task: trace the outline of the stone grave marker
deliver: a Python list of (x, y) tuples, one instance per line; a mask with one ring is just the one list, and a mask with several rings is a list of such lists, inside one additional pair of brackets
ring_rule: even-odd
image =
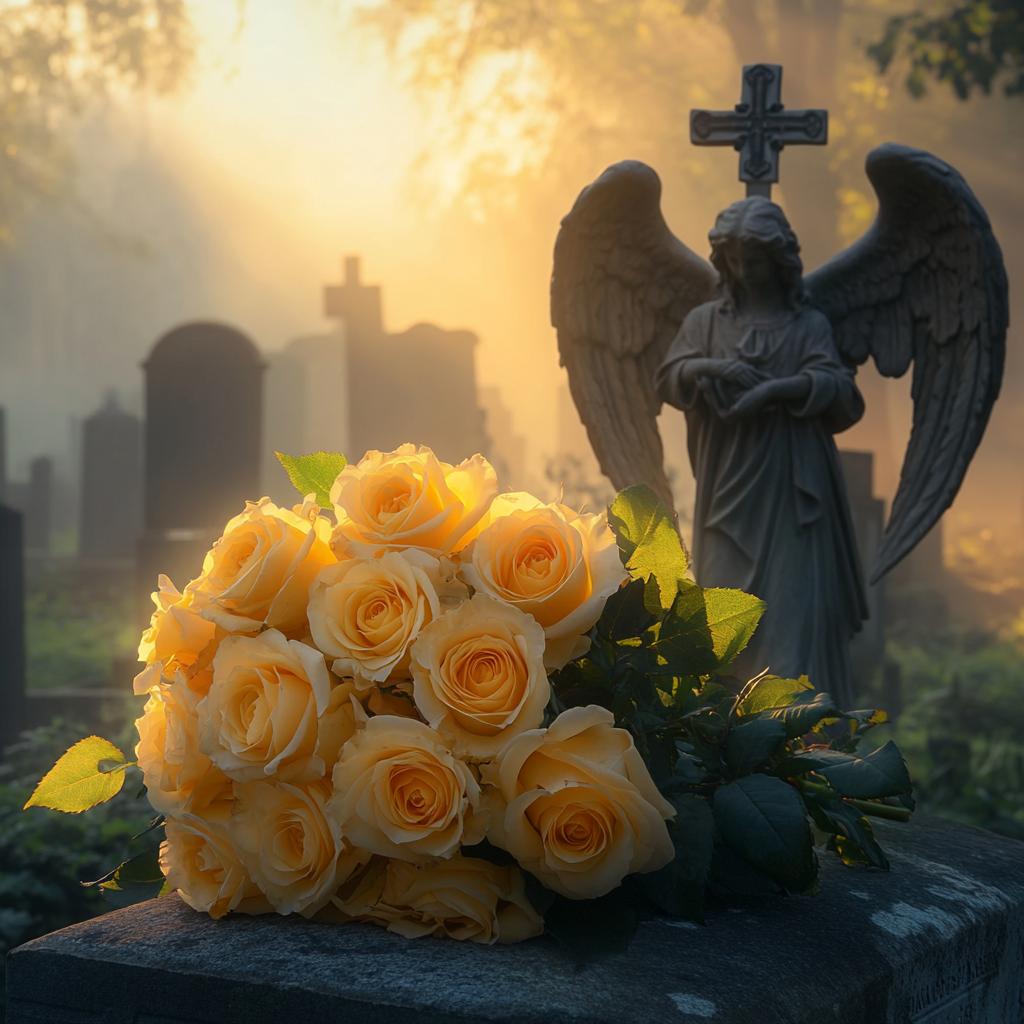
[(429, 323), (419, 323), (397, 334), (383, 328), (381, 287), (361, 283), (359, 257), (345, 258), (345, 282), (325, 288), (325, 314), (344, 321), (348, 366), (348, 454), (354, 461), (371, 449), (390, 451), (407, 442), (429, 445), (441, 459), (456, 463), (474, 454), (487, 451), (486, 417), (478, 399), (475, 363), (476, 334), (466, 330), (446, 330)]
[(855, 687), (862, 692), (872, 673), (885, 660), (885, 611), (886, 577), (873, 586), (867, 583), (867, 574), (878, 550), (885, 524), (885, 501), (874, 496), (874, 453), (867, 451), (857, 451), (840, 449), (839, 454), (847, 489), (848, 498), (863, 572), (868, 606), (868, 617), (861, 630), (851, 641), (850, 653)]
[(23, 509), (25, 514), (23, 524), (25, 548), (29, 554), (49, 554), (51, 537), (53, 490), (53, 460), (47, 456), (38, 456), (30, 462), (30, 475), (26, 491)]
[(259, 499), (262, 425), (262, 381), (264, 364), (252, 340), (234, 328), (215, 322), (192, 322), (171, 330), (157, 342), (144, 365), (146, 381), (145, 396), (143, 533), (139, 545), (140, 612), (147, 621), (151, 610), (148, 593), (156, 589), (158, 573), (166, 573), (180, 589), (201, 571), (203, 556), (229, 519), (243, 510), (245, 501)]
[(0, 751), (14, 740), (25, 725), (25, 684), (26, 664), (24, 624), (25, 608), (22, 514), (18, 511), (0, 503)]
[(6, 486), (7, 482), (6, 459), (6, 410), (0, 406), (0, 504), (6, 503)]
[(875, 819), (878, 833), (892, 860), (892, 871), (845, 869), (833, 855), (823, 858), (820, 891), (814, 896), (764, 899), (709, 911), (707, 928), (674, 918), (643, 922), (627, 951), (581, 967), (549, 938), (489, 947), (430, 937), (410, 940), (369, 925), (317, 923), (294, 917), (229, 915), (216, 922), (188, 908), (176, 894), (108, 914), (28, 943), (7, 955), (7, 1024), (275, 1024), (294, 1021), (312, 1024), (694, 1024), (1016, 1024), (1024, 1023), (1024, 844), (942, 819), (917, 815), (908, 826)]
[(92, 559), (130, 559), (135, 557), (141, 525), (142, 483), (142, 425), (138, 417), (119, 408), (115, 396), (111, 393), (102, 408), (84, 421), (82, 431), (82, 477), (79, 519), (79, 556)]

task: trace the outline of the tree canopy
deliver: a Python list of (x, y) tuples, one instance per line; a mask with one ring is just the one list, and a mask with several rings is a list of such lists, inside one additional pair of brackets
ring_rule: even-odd
[(0, 8), (0, 191), (0, 239), (9, 240), (20, 216), (37, 200), (65, 195), (73, 174), (73, 160), (66, 133), (70, 119), (92, 101), (120, 92), (170, 93), (187, 81), (194, 59), (195, 39), (185, 0), (28, 0)]
[(998, 81), (1007, 95), (1024, 95), (1024, 0), (973, 0), (938, 16), (929, 16), (922, 12), (891, 18), (881, 39), (868, 49), (883, 73), (902, 56), (909, 64), (906, 85), (913, 97), (923, 96), (928, 78), (950, 85), (961, 100), (966, 100), (974, 90), (989, 94)]

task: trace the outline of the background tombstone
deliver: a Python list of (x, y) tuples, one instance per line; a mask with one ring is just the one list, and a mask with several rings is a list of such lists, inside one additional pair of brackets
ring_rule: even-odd
[(79, 556), (92, 559), (130, 559), (135, 557), (142, 520), (142, 426), (139, 418), (119, 408), (112, 393), (102, 408), (85, 420), (82, 430), (82, 483), (79, 525)]
[(201, 571), (203, 556), (229, 519), (243, 510), (245, 501), (259, 498), (262, 421), (262, 380), (264, 365), (253, 342), (237, 329), (214, 322), (193, 322), (173, 329), (158, 341), (144, 365), (146, 385), (144, 500), (144, 528), (139, 547), (140, 610), (147, 619), (150, 612), (148, 594), (156, 588), (158, 573), (166, 573), (180, 589)]
[(295, 489), (273, 452), (278, 451), (295, 455), (310, 453), (319, 450), (351, 454), (348, 439), (348, 374), (344, 332), (340, 323), (327, 334), (296, 338), (281, 350), (269, 353), (265, 391), (264, 446), (262, 454), (264, 491), (289, 508), (296, 500)]
[(30, 475), (23, 507), (25, 515), (24, 522), (24, 538), (26, 551), (31, 554), (48, 554), (50, 550), (53, 488), (53, 460), (47, 456), (38, 456), (30, 462)]
[(873, 492), (874, 456), (873, 452), (840, 450), (839, 455), (846, 483), (849, 502), (862, 568), (865, 574), (864, 580), (869, 614), (861, 630), (851, 641), (850, 650), (855, 691), (863, 693), (874, 671), (883, 663), (885, 655), (885, 614), (886, 584), (884, 578), (874, 585), (868, 585), (866, 576), (877, 552), (885, 525), (885, 504), (883, 499), (875, 497)]
[(478, 452), (489, 454), (484, 412), (478, 398), (475, 367), (476, 334), (466, 330), (446, 330), (429, 323), (419, 323), (398, 334), (383, 330), (381, 288), (361, 284), (359, 257), (346, 257), (344, 284), (325, 288), (325, 314), (344, 321), (348, 368), (348, 455), (354, 462), (370, 449), (389, 451), (408, 441), (429, 446), (444, 460), (457, 463)]
[(14, 741), (25, 723), (25, 676), (26, 670), (24, 620), (24, 582), (22, 516), (20, 512), (0, 503), (0, 757), (4, 747)]
[(7, 481), (6, 458), (6, 410), (0, 406), (0, 504), (6, 503), (6, 487)]

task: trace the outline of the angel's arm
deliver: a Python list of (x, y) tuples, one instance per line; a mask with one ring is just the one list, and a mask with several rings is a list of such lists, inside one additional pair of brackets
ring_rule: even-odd
[(778, 378), (762, 382), (741, 395), (729, 412), (729, 418), (750, 416), (755, 414), (766, 405), (776, 402), (793, 401), (804, 401), (809, 398), (812, 392), (813, 382), (809, 375), (802, 373), (785, 378)]

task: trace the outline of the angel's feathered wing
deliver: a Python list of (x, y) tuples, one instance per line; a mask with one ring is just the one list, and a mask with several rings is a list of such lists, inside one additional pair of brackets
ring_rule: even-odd
[(952, 503), (984, 431), (1001, 384), (1008, 319), (1007, 281), (1001, 252), (983, 208), (957, 170), (927, 152), (887, 143), (868, 154), (866, 170), (880, 201), (874, 226), (859, 241), (804, 279), (812, 303), (830, 318), (842, 357), (851, 365), (862, 364), (870, 354), (883, 376), (900, 377), (913, 361), (913, 426), (892, 511), (870, 577), (874, 583), (913, 549)]
[(637, 483), (646, 483), (670, 509), (674, 504), (663, 464), (662, 443), (655, 420), (662, 406), (653, 386), (654, 375), (685, 316), (692, 308), (713, 298), (718, 277), (712, 267), (675, 238), (665, 222), (660, 209), (661, 183), (655, 171), (641, 162), (625, 161), (612, 166), (582, 192), (561, 226), (555, 247), (551, 294), (552, 322), (557, 331), (561, 362), (567, 369), (571, 393), (603, 472), (618, 490)]

